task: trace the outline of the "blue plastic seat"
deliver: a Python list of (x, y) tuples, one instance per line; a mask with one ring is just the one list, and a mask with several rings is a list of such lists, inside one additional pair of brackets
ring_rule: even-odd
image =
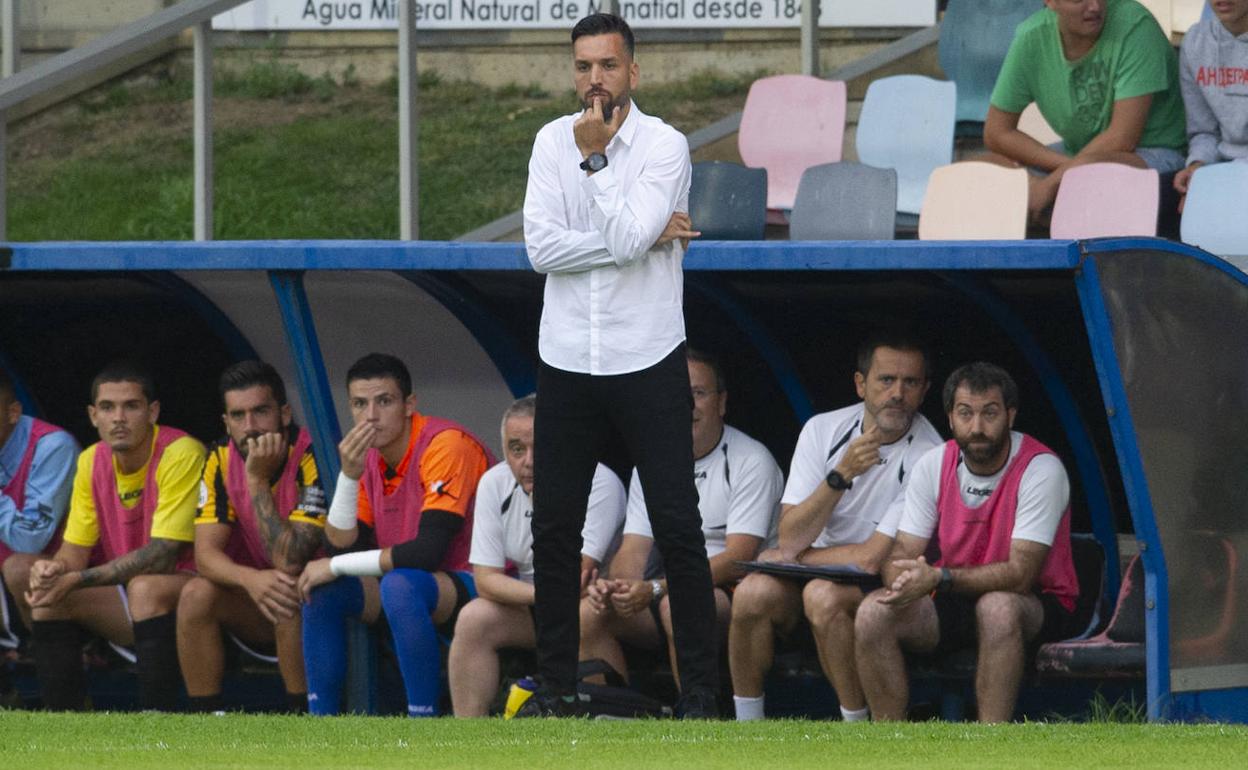
[(749, 168), (730, 162), (709, 161), (693, 164), (690, 194), (690, 216), (694, 229), (702, 232), (702, 240), (763, 240), (766, 222), (767, 170), (763, 168)]
[(1241, 160), (1199, 167), (1192, 177), (1182, 215), (1180, 229), (1182, 241), (1224, 258), (1240, 258), (1230, 260), (1243, 267), (1248, 257), (1248, 219), (1245, 215), (1244, 203), (1248, 193), (1248, 161)]
[(1018, 24), (1033, 13), (1044, 7), (1042, 0), (950, 0), (941, 22), (938, 50), (939, 63), (947, 78), (957, 83), (956, 120), (981, 123), (986, 119), (991, 93)]
[(817, 165), (807, 169), (801, 178), (790, 220), (790, 240), (893, 240), (897, 190), (897, 173), (892, 169), (882, 169), (858, 163), (842, 162)]
[(856, 148), (859, 161), (875, 167), (896, 169), (898, 177), (898, 212), (918, 214), (922, 207), (928, 179), (933, 169), (952, 163), (956, 108), (956, 85), (951, 81), (941, 81), (919, 75), (901, 75), (874, 80), (867, 88), (856, 132)]

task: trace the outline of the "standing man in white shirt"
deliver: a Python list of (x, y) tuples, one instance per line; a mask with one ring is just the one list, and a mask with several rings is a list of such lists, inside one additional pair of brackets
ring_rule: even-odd
[[(694, 402), (692, 433), (694, 452), (694, 474), (708, 559), (714, 584), (718, 633), (722, 639), (728, 630), (732, 593), (744, 573), (738, 562), (753, 560), (762, 549), (775, 546), (780, 497), (784, 487), (782, 470), (764, 445), (724, 422), (729, 395), (717, 359), (690, 348), (687, 353), (691, 392)], [(623, 543), (611, 564), (609, 577), (594, 581), (581, 605), (581, 660), (600, 658), (628, 679), (622, 642), (654, 651), (667, 643), (671, 660), (671, 618), (664, 577), (653, 562), (653, 534), (648, 520), (646, 498), (636, 473), (630, 483)]]
[(593, 14), (579, 21), (572, 31), (574, 84), (584, 110), (543, 126), (534, 143), (524, 210), (525, 248), (536, 271), (547, 275), (539, 341), (538, 408), (535, 427), (535, 509), (533, 523), (539, 689), (522, 714), (576, 714), (575, 680), (579, 631), (580, 535), (597, 460), (618, 444), (627, 451), (645, 488), (651, 522), (667, 570), (682, 694), (677, 710), (686, 717), (716, 717), (717, 672), (714, 598), (693, 481), (692, 408), (684, 349), (682, 257), (687, 239), (696, 236), (687, 215), (691, 165), (685, 136), (639, 109), (630, 98), (640, 76), (628, 23), (611, 14)]
[[(503, 649), (533, 649), (536, 642), (532, 612), (534, 601), (531, 521), (533, 513), (533, 431), (536, 397), (530, 394), (514, 402), (503, 414), (501, 433), (505, 460), (483, 474), (476, 492), (470, 559), (478, 594), (459, 614), (448, 660), (448, 674), (454, 712), (457, 717), (485, 717), (499, 685), (499, 651)], [(620, 479), (603, 464), (597, 465), (587, 509), (582, 551), (582, 580), (588, 583), (618, 542), (625, 515), (626, 491)]]

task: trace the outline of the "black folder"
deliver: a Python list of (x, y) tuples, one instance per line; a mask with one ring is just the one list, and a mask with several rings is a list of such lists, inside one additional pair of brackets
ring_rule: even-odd
[(739, 561), (738, 565), (750, 572), (761, 572), (805, 582), (814, 579), (825, 579), (840, 583), (858, 585), (865, 591), (873, 590), (882, 587), (882, 582), (878, 574), (867, 572), (851, 564), (834, 564), (810, 565), (788, 562)]

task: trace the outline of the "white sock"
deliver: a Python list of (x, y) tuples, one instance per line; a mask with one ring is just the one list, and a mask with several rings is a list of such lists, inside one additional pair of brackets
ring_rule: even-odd
[(736, 717), (737, 721), (746, 721), (759, 720), (764, 718), (764, 696), (750, 697), (744, 697), (733, 695)]
[(840, 706), (840, 711), (844, 722), (856, 722), (869, 720), (869, 708), (865, 707), (855, 710), (846, 709), (844, 706)]

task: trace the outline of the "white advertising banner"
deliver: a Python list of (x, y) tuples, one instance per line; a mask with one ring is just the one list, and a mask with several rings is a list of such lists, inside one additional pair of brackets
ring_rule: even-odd
[[(220, 30), (340, 30), (393, 29), (397, 24), (397, 0), (254, 0), (214, 17), (213, 28)], [(577, 19), (603, 9), (604, 0), (417, 0), (417, 28), (430, 30), (570, 28)], [(635, 28), (767, 28), (800, 26), (801, 0), (619, 0), (620, 13)], [(936, 23), (936, 0), (822, 0), (819, 25), (826, 27), (924, 27)]]

